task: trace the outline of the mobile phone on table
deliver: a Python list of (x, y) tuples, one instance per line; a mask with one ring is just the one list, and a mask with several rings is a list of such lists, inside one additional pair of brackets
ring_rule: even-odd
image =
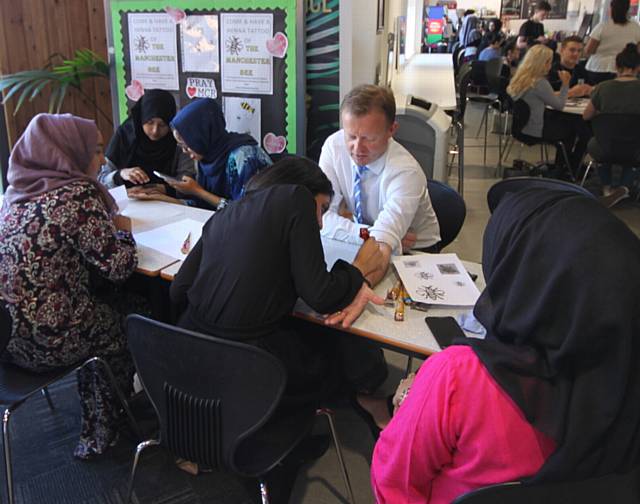
[(167, 182), (181, 182), (181, 180), (175, 177), (170, 176), (154, 170), (153, 173), (158, 177)]
[(464, 338), (466, 337), (464, 333), (454, 318), (450, 316), (444, 317), (426, 317), (425, 321), (435, 338), (441, 348), (445, 348), (451, 345), (454, 339), (459, 337)]

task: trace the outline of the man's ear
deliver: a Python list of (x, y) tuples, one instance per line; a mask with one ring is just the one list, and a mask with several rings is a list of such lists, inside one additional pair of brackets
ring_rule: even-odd
[(394, 136), (397, 131), (399, 127), (399, 123), (396, 121), (394, 121), (391, 126), (390, 129), (391, 136)]

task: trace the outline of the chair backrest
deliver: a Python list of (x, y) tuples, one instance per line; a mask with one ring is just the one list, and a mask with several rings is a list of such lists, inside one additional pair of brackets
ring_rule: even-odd
[(459, 57), (460, 53), (465, 49), (459, 44), (461, 43), (457, 42), (453, 45), (452, 52), (452, 56), (454, 72), (454, 76), (458, 72), (459, 68)]
[(517, 139), (522, 133), (523, 128), (527, 125), (530, 117), (530, 108), (528, 104), (522, 99), (518, 99), (513, 102), (513, 112), (511, 132), (513, 136)]
[(486, 62), (485, 69), (485, 74), (489, 91), (498, 95), (502, 99), (507, 95), (506, 91), (509, 81), (508, 74), (503, 71), (503, 63), (501, 58), (496, 58)]
[(458, 109), (460, 121), (463, 122), (466, 110), (468, 89), (472, 79), (472, 68), (470, 64), (465, 64), (461, 69), (457, 79), (458, 87)]
[(494, 485), (478, 489), (467, 493), (455, 499), (451, 504), (535, 504), (539, 503), (550, 504), (565, 504), (569, 503), (592, 504), (601, 504), (605, 502), (631, 504), (640, 502), (640, 477), (638, 468), (624, 474), (614, 474), (580, 481), (529, 485), (517, 483), (507, 483)]
[(616, 114), (606, 113), (604, 114), (598, 114), (591, 119), (591, 124), (594, 136), (599, 146), (603, 153), (610, 162), (624, 164), (626, 160), (630, 163), (637, 161), (640, 150), (640, 134), (638, 128), (640, 124), (640, 115), (636, 114)]
[(513, 177), (498, 182), (491, 187), (487, 194), (487, 201), (490, 212), (492, 213), (498, 205), (502, 198), (508, 193), (514, 193), (533, 188), (541, 188), (549, 190), (561, 190), (574, 192), (592, 198), (596, 197), (583, 187), (579, 185), (560, 180), (536, 177)]
[(130, 315), (125, 322), (129, 346), (140, 379), (159, 417), (162, 443), (178, 456), (213, 468), (235, 470), (234, 455), (240, 443), (261, 427), (273, 413), (283, 394), (286, 382), (286, 372), (278, 358), (256, 347), (182, 329), (137, 315)]
[(441, 239), (440, 246), (443, 248), (452, 242), (458, 235), (466, 217), (466, 206), (463, 199), (454, 189), (442, 182), (435, 180), (428, 180), (428, 187), (429, 195), (435, 213), (439, 223)]
[(471, 71), (472, 81), (472, 85), (480, 87), (487, 87), (488, 85), (486, 69), (487, 62), (478, 60), (475, 60), (471, 62), (472, 73)]

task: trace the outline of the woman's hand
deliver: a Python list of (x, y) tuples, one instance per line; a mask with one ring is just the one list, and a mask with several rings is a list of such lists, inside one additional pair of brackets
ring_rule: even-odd
[(184, 194), (195, 196), (198, 196), (203, 190), (196, 180), (191, 177), (184, 175), (180, 181), (167, 180), (168, 184), (175, 189)]
[(565, 71), (558, 71), (558, 75), (562, 84), (562, 87), (567, 87), (569, 84), (571, 79), (571, 75), (569, 72)]
[(144, 184), (150, 181), (149, 177), (143, 169), (139, 167), (132, 167), (130, 168), (121, 169), (119, 172), (120, 177), (124, 180), (134, 184)]
[(142, 186), (135, 186), (127, 189), (127, 193), (129, 197), (136, 197), (136, 195), (144, 193), (162, 193), (166, 194), (166, 186), (163, 184), (149, 184)]
[(128, 191), (128, 196), (131, 198), (141, 200), (150, 200), (163, 201), (176, 204), (182, 204), (184, 203), (180, 200), (169, 196), (163, 192), (157, 191), (144, 191)]
[(330, 325), (340, 325), (344, 328), (348, 328), (360, 315), (362, 313), (369, 302), (379, 305), (384, 305), (384, 299), (374, 293), (374, 292), (364, 281), (360, 289), (360, 290), (350, 305), (339, 311), (329, 316), (325, 320), (325, 324)]

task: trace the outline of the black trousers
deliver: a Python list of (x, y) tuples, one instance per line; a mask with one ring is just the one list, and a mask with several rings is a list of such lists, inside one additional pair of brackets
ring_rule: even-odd
[[(581, 162), (585, 154), (588, 142), (592, 135), (590, 125), (577, 114), (566, 113), (561, 111), (545, 109), (542, 139), (555, 142), (562, 141), (567, 151), (572, 172), (577, 174)], [(556, 153), (556, 166), (564, 166), (564, 161), (559, 150)]]

